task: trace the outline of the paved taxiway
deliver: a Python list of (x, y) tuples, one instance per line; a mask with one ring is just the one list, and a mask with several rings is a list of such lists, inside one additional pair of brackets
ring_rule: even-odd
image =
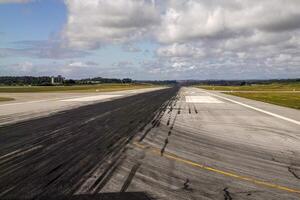
[(51, 116), (7, 126), (0, 128), (0, 197), (18, 196), (26, 197), (63, 194), (75, 195), (114, 192), (144, 192), (154, 199), (262, 199), (300, 199), (300, 139), (299, 124), (300, 112), (296, 110), (199, 89), (183, 87), (176, 96), (176, 89), (166, 89), (82, 107)]

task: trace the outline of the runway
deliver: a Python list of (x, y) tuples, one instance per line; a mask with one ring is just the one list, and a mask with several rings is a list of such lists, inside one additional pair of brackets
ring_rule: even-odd
[[(101, 191), (105, 192), (112, 191), (116, 192), (122, 189), (126, 180), (131, 179), (126, 191), (145, 191), (151, 194), (153, 198), (162, 199), (276, 199), (300, 199), (300, 193), (300, 138), (299, 125), (233, 102), (235, 101), (282, 116), (285, 114), (297, 121), (299, 117), (299, 111), (245, 99), (233, 97), (217, 93), (212, 93), (194, 88), (183, 88), (174, 101), (170, 102), (168, 109), (154, 120), (154, 123), (150, 125), (136, 137), (135, 142), (130, 145), (122, 165), (118, 168), (110, 180)], [(234, 100), (229, 101), (218, 96)], [(129, 175), (134, 172), (134, 179)]]
[(208, 91), (190, 87), (182, 87), (178, 93), (176, 88), (165, 89), (131, 96), (77, 108), (43, 118), (26, 121), (0, 128), (0, 198), (18, 197), (37, 198), (69, 195), (74, 197), (82, 195), (143, 193), (154, 199), (227, 199), (300, 199), (300, 139), (299, 124), (300, 112), (296, 110)]
[(12, 97), (17, 100), (10, 102), (0, 102), (0, 126), (5, 124), (14, 123), (39, 117), (52, 115), (58, 112), (65, 110), (77, 108), (85, 105), (92, 104), (96, 102), (102, 102), (130, 96), (137, 94), (163, 89), (165, 87), (155, 87), (151, 88), (128, 90), (109, 92), (92, 92), (88, 93), (64, 92), (58, 92), (36, 93), (1, 93), (1, 96), (6, 97)]

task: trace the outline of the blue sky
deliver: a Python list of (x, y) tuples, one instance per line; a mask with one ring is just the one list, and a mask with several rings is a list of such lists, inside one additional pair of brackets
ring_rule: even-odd
[(195, 0), (168, 0), (164, 1), (148, 0), (85, 0), (0, 0), (0, 76), (7, 75), (32, 75), (36, 76), (60, 74), (69, 78), (82, 78), (95, 76), (142, 79), (237, 79), (300, 78), (300, 21), (300, 4), (298, 0), (291, 0), (288, 5), (281, 0), (272, 3), (268, 0), (246, 0), (242, 2), (227, 0), (223, 1)]
[(29, 3), (25, 3), (21, 4), (16, 3), (0, 4), (0, 20), (1, 32), (5, 32), (4, 37), (1, 37), (1, 42), (7, 43), (16, 41), (17, 40), (47, 40), (50, 35), (59, 33), (63, 27), (67, 19), (67, 11), (65, 5), (62, 1), (58, 0), (46, 0), (42, 1), (38, 1)]

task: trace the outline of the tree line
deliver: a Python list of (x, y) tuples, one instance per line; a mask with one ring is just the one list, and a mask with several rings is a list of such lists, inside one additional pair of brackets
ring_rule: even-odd
[[(52, 81), (50, 76), (42, 76), (38, 77), (32, 76), (0, 76), (0, 85), (5, 85), (14, 86), (12, 85), (20, 86), (24, 85), (43, 86), (49, 86), (53, 85)], [(59, 84), (63, 85), (67, 85), (86, 84), (91, 84), (112, 83), (132, 83), (133, 81), (132, 79), (128, 78), (121, 79), (111, 78), (105, 78), (99, 77), (84, 79), (74, 80), (76, 79), (61, 79), (57, 77), (54, 77), (55, 86)]]
[(282, 83), (300, 83), (300, 79), (270, 79), (266, 80), (192, 80), (182, 81), (183, 84), (190, 85), (200, 84), (203, 85), (225, 86), (240, 86), (256, 84), (263, 84)]

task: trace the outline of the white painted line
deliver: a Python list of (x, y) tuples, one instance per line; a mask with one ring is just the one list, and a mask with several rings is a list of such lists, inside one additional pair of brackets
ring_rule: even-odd
[(1, 103), (0, 107), (3, 106), (7, 106), (16, 105), (25, 104), (36, 103), (48, 101), (52, 101), (50, 100), (38, 100), (34, 101), (22, 102), (16, 103), (2, 104)]
[(206, 93), (217, 97), (223, 99), (237, 104), (254, 110), (258, 111), (271, 116), (287, 121), (295, 124), (300, 125), (300, 121), (299, 121), (289, 118), (273, 113), (259, 108), (253, 107), (255, 106), (250, 106), (250, 105), (233, 100), (222, 96), (204, 91)]
[(41, 100), (29, 101), (14, 103), (4, 104), (0, 104), (0, 108), (2, 106), (10, 106), (19, 105), (26, 104), (37, 103), (44, 102), (53, 101), (65, 99), (68, 99), (68, 97), (62, 97), (64, 98), (59, 98), (47, 99)]
[(217, 99), (210, 96), (186, 96), (185, 98), (187, 103), (223, 103), (223, 102)]
[[(0, 104), (0, 107), (5, 106), (10, 106), (19, 105), (26, 104), (37, 103), (46, 102), (53, 101), (64, 100), (68, 100), (72, 97), (57, 97), (59, 98), (47, 99), (42, 100), (28, 101), (22, 102), (12, 103), (4, 104)], [(82, 97), (80, 96), (73, 96), (73, 99)]]
[(81, 102), (94, 101), (108, 99), (116, 97), (124, 96), (122, 95), (98, 95), (94, 96), (82, 97), (78, 98), (66, 99), (60, 101), (69, 102)]

